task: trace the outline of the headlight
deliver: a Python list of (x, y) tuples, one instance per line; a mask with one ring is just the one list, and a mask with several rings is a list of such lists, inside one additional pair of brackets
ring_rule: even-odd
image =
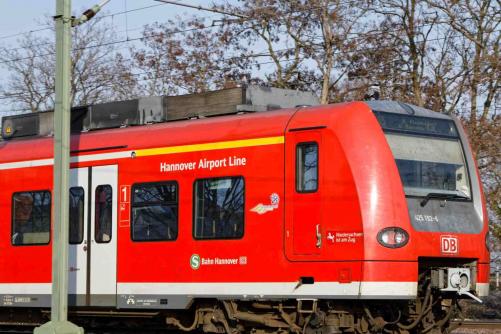
[(383, 229), (378, 233), (377, 238), (378, 241), (382, 246), (390, 248), (397, 248), (402, 247), (406, 245), (409, 239), (408, 233), (401, 228), (397, 227), (388, 227)]

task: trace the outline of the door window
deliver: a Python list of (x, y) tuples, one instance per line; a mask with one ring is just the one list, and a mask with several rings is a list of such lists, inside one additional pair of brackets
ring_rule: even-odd
[(296, 150), (296, 191), (301, 193), (316, 192), (318, 188), (318, 144), (314, 142), (308, 143), (301, 143), (297, 145)]
[(69, 240), (70, 244), (79, 244), (83, 241), (84, 233), (84, 189), (81, 187), (71, 187), (69, 193)]
[(107, 243), (111, 241), (112, 235), (112, 187), (109, 185), (100, 185), (96, 187), (95, 196), (95, 241), (98, 243)]

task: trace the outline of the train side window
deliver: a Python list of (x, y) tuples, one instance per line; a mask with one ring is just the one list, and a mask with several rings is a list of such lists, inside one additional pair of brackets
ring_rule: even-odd
[(296, 146), (296, 191), (301, 193), (316, 192), (318, 188), (318, 144), (315, 142), (308, 142), (306, 143), (301, 143)]
[(243, 177), (228, 177), (226, 178), (204, 179), (196, 180), (194, 186), (194, 220), (193, 235), (195, 239), (237, 239), (243, 237), (244, 231), (244, 200), (245, 186)]
[(69, 240), (70, 244), (78, 244), (82, 243), (84, 234), (84, 197), (85, 195), (83, 187), (72, 187), (69, 191), (69, 231)]
[(112, 235), (112, 187), (109, 185), (100, 185), (96, 187), (95, 196), (95, 241), (98, 243), (107, 243), (111, 241)]
[(132, 188), (132, 220), (131, 237), (133, 241), (165, 241), (176, 240), (178, 235), (178, 186), (177, 182), (172, 181), (170, 182), (134, 184)]
[(50, 242), (51, 206), (51, 193), (48, 191), (33, 191), (29, 192), (21, 192), (13, 194), (12, 213), (12, 228), (11, 235), (12, 245), (44, 245)]

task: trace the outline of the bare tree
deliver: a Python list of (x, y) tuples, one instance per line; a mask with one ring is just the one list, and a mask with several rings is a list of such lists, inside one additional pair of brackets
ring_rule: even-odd
[[(501, 39), (501, 4), (500, 0), (458, 1), (432, 0), (429, 4), (444, 17), (446, 23), (455, 31), (457, 36), (456, 47), (464, 74), (461, 78), (465, 82), (458, 87), (463, 90), (464, 94), (458, 107), (464, 107), (457, 111), (464, 119), (477, 159), (490, 207), (494, 220), (501, 221), (500, 205), (501, 183), (501, 149), (499, 143), (501, 139), (501, 117), (495, 107), (496, 99), (500, 98), (501, 76), (501, 55), (500, 51)], [(492, 230), (499, 233), (500, 228)]]
[(230, 20), (231, 24), (225, 25), (221, 29), (227, 37), (228, 42), (250, 59), (255, 60), (248, 65), (253, 64), (256, 72), (261, 72), (265, 83), (280, 88), (303, 88), (307, 87), (311, 78), (311, 72), (304, 66), (307, 31), (311, 26), (313, 14), (309, 9), (308, 1), (303, 0), (287, 1), (265, 0), (248, 0), (239, 5), (231, 5), (223, 6), (224, 11), (237, 13), (245, 18)]
[(367, 74), (368, 80), (381, 86), (386, 98), (395, 98), (423, 106), (425, 102), (423, 87), (427, 79), (425, 69), (431, 34), (434, 30), (437, 19), (437, 15), (428, 15), (425, 2), (414, 0), (380, 0), (372, 3), (371, 12), (375, 14), (378, 19), (371, 30), (362, 35), (361, 44), (369, 46), (366, 48), (367, 54), (357, 61), (362, 68), (356, 71)]
[(9, 75), (0, 92), (10, 102), (19, 108), (34, 111), (50, 108), (54, 103), (54, 73), (55, 55), (51, 46), (52, 41), (47, 38), (40, 39), (30, 34), (23, 37), (19, 42), (19, 46), (15, 48), (6, 47), (0, 48), (0, 59), (4, 68), (8, 71)]
[(367, 4), (363, 1), (315, 0), (309, 2), (309, 8), (314, 14), (314, 18), (312, 22), (311, 35), (307, 40), (307, 51), (309, 56), (316, 61), (316, 69), (320, 74), (319, 78), (321, 82), (320, 97), (321, 103), (325, 104), (334, 101), (341, 101), (343, 97), (339, 87), (349, 72), (358, 58), (358, 53), (361, 51), (359, 45), (359, 34), (362, 30), (363, 25), (361, 23), (368, 10)]
[[(94, 20), (73, 30), (73, 36), (71, 98), (71, 105), (85, 105), (101, 102), (119, 97), (125, 97), (124, 84), (130, 83), (129, 88), (133, 87), (131, 81), (122, 81), (120, 63), (115, 61), (115, 36), (112, 28), (99, 20)], [(9, 74), (7, 81), (0, 91), (15, 107), (33, 111), (53, 109), (55, 88), (54, 84), (55, 76), (55, 44), (52, 37), (27, 34), (18, 42), (19, 46), (13, 48), (5, 46), (0, 49), (0, 61)], [(122, 87), (122, 93), (116, 94), (114, 88)]]
[(139, 80), (139, 90), (145, 95), (174, 95), (180, 93), (194, 93), (223, 88), (231, 85), (246, 76), (249, 59), (239, 54), (233, 54), (234, 47), (228, 44), (229, 33), (211, 24), (206, 25), (203, 18), (192, 17), (171, 21), (161, 24), (157, 23), (145, 26), (142, 40), (143, 46), (131, 48), (133, 73)]
[(72, 105), (86, 105), (113, 99), (118, 98), (112, 88), (118, 85), (125, 87), (131, 87), (135, 83), (122, 80), (124, 75), (127, 75), (120, 66), (119, 58), (116, 53), (117, 41), (114, 31), (111, 27), (98, 20), (93, 22), (91, 21), (74, 30), (73, 35), (72, 70), (73, 75), (72, 84)]
[(269, 60), (267, 65), (273, 69), (265, 75), (265, 81), (276, 87), (298, 89), (308, 89), (317, 91), (320, 96), (321, 104), (340, 99), (336, 95), (337, 87), (346, 75), (351, 66), (351, 60), (357, 45), (356, 39), (351, 35), (356, 35), (362, 18), (368, 9), (364, 1), (316, 0), (306, 1), (302, 0), (288, 1), (266, 0), (253, 0), (244, 2), (242, 6), (228, 6), (224, 9), (244, 15), (248, 18), (239, 20), (240, 27), (232, 30), (233, 41), (240, 44), (250, 45), (256, 49), (263, 44), (262, 52), (251, 53), (258, 59)]
[[(492, 110), (493, 103), (501, 83), (501, 55), (500, 51), (501, 37), (501, 1), (489, 0), (472, 1), (468, 0), (451, 2), (443, 0), (430, 1), (430, 5), (444, 14), (448, 24), (459, 33), (463, 40), (462, 51), (463, 68), (467, 69), (466, 73), (469, 91), (469, 117), (472, 129), (474, 129), (487, 119)], [(479, 101), (483, 101), (483, 106), (479, 107)]]
[(426, 107), (438, 112), (444, 112), (450, 114), (455, 114), (458, 107), (462, 100), (465, 93), (466, 83), (466, 74), (467, 70), (462, 66), (464, 54), (457, 42), (459, 35), (449, 25), (443, 24), (437, 24), (435, 33), (439, 36), (429, 48), (426, 59), (425, 65), (428, 71), (428, 76), (423, 85), (423, 94), (426, 98), (424, 104)]

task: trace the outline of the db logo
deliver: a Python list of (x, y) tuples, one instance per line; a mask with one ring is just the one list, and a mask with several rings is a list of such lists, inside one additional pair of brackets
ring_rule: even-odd
[(450, 236), (441, 236), (441, 249), (442, 253), (447, 254), (457, 254), (458, 252), (459, 245), (458, 244), (458, 240), (456, 237)]

